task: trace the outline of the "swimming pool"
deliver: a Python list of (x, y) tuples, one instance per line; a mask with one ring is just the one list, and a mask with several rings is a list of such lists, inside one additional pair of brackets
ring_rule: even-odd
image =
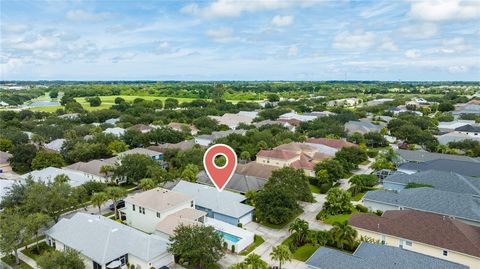
[(222, 238), (223, 236), (224, 240), (227, 240), (235, 244), (236, 243), (240, 241), (241, 239), (241, 238), (231, 234), (224, 232), (216, 230), (222, 235)]

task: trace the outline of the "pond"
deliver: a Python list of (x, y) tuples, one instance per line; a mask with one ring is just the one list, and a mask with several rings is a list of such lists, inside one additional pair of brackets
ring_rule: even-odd
[(53, 106), (59, 106), (60, 104), (60, 102), (56, 101), (35, 101), (28, 105), (31, 107), (36, 107)]

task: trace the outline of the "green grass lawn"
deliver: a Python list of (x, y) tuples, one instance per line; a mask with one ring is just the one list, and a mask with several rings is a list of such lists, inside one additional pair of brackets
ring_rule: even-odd
[(360, 193), (352, 197), (352, 200), (355, 201), (360, 201), (363, 197), (365, 194), (366, 193)]
[(16, 260), (14, 255), (10, 255), (3, 257), (1, 260), (7, 264), (11, 267), (15, 269), (34, 269), (31, 267), (27, 264), (21, 261), (19, 265), (16, 264)]
[(338, 222), (343, 222), (348, 220), (351, 216), (353, 214), (358, 212), (355, 208), (351, 214), (346, 214), (330, 216), (323, 220), (322, 220), (324, 223), (332, 225), (333, 223)]
[(36, 246), (32, 246), (27, 249), (22, 250), (22, 253), (31, 258), (35, 260), (36, 260), (42, 255), (46, 252), (53, 250), (53, 247), (48, 246), (46, 242), (41, 242), (40, 244), (39, 242), (39, 247), (38, 252)]
[(321, 193), (319, 187), (315, 186), (316, 185), (309, 184), (309, 187), (312, 193), (320, 194)]
[(303, 213), (303, 209), (300, 209), (291, 219), (284, 223), (278, 224), (274, 224), (267, 222), (261, 222), (259, 223), (267, 227), (274, 229), (281, 229), (287, 225), (295, 219), (301, 214)]
[(297, 260), (299, 260), (304, 262), (320, 247), (309, 244), (307, 244), (303, 246), (298, 248), (293, 254), (292, 252), (292, 257)]
[[(127, 102), (131, 102), (137, 98), (142, 98), (142, 99), (151, 101), (156, 100), (160, 100), (163, 102), (168, 98), (172, 98), (176, 99), (181, 103), (186, 102), (190, 102), (197, 98), (186, 98), (166, 97), (146, 95), (121, 95), (117, 96), (99, 96), (102, 101), (101, 105), (97, 107), (91, 107), (89, 103), (84, 99), (87, 97), (78, 97), (74, 99), (81, 104), (85, 110), (91, 111), (96, 110), (107, 109), (114, 105), (114, 100), (118, 97), (124, 98)], [(36, 111), (50, 112), (54, 112), (58, 109), (63, 108), (62, 106), (46, 106), (40, 107), (33, 107), (29, 109)], [(31, 102), (40, 101), (51, 101), (47, 96), (42, 96), (31, 100)], [(239, 102), (239, 100), (226, 100), (229, 102), (235, 103)], [(57, 99), (52, 99), (52, 101), (57, 101)]]
[(266, 241), (262, 238), (262, 237), (258, 235), (254, 235), (254, 242), (246, 248), (239, 253), (241, 255), (246, 256), (250, 253), (256, 248), (264, 242)]

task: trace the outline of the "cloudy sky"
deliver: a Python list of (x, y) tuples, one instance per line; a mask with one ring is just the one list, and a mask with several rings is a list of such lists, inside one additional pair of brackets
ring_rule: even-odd
[(335, 80), (480, 80), (480, 1), (441, 0), (425, 1), (364, 1), (276, 0), (260, 1), (230, 0), (192, 1), (74, 0), (23, 1), (0, 0), (1, 24), (0, 62), (1, 80), (30, 80), (51, 79), (74, 80)]

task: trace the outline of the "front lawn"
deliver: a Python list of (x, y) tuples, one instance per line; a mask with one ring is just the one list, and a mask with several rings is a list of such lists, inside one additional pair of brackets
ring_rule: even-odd
[(351, 198), (353, 199), (351, 200), (356, 201), (360, 201), (363, 197), (365, 194), (366, 193), (359, 193)]
[(19, 265), (16, 264), (16, 260), (14, 255), (10, 255), (3, 257), (1, 260), (8, 265), (14, 269), (34, 269), (27, 264), (22, 261), (21, 260)]
[(303, 213), (303, 209), (300, 209), (299, 211), (292, 216), (292, 218), (287, 221), (287, 222), (279, 224), (274, 224), (267, 222), (261, 222), (259, 223), (267, 227), (274, 229), (281, 229), (294, 220), (300, 215)]
[(254, 242), (246, 248), (239, 253), (241, 255), (246, 256), (250, 253), (256, 248), (264, 242), (266, 241), (262, 238), (262, 237), (258, 235), (254, 235)]
[(309, 244), (306, 244), (306, 245), (299, 247), (292, 255), (294, 259), (299, 260), (304, 262), (320, 247), (318, 246), (313, 245)]
[(354, 208), (351, 214), (345, 214), (330, 216), (322, 220), (324, 223), (332, 225), (333, 223), (338, 222), (342, 223), (342, 222), (346, 221), (350, 218), (352, 214), (357, 213), (358, 213), (357, 209)]
[(320, 193), (320, 188), (314, 185), (310, 184), (309, 183), (309, 187), (312, 193), (320, 194), (321, 192)]
[(42, 255), (46, 252), (53, 250), (53, 247), (48, 246), (46, 242), (42, 242), (37, 246), (39, 247), (37, 251), (37, 247), (34, 245), (33, 245), (27, 249), (22, 250), (21, 252), (27, 256), (35, 260), (36, 260)]

